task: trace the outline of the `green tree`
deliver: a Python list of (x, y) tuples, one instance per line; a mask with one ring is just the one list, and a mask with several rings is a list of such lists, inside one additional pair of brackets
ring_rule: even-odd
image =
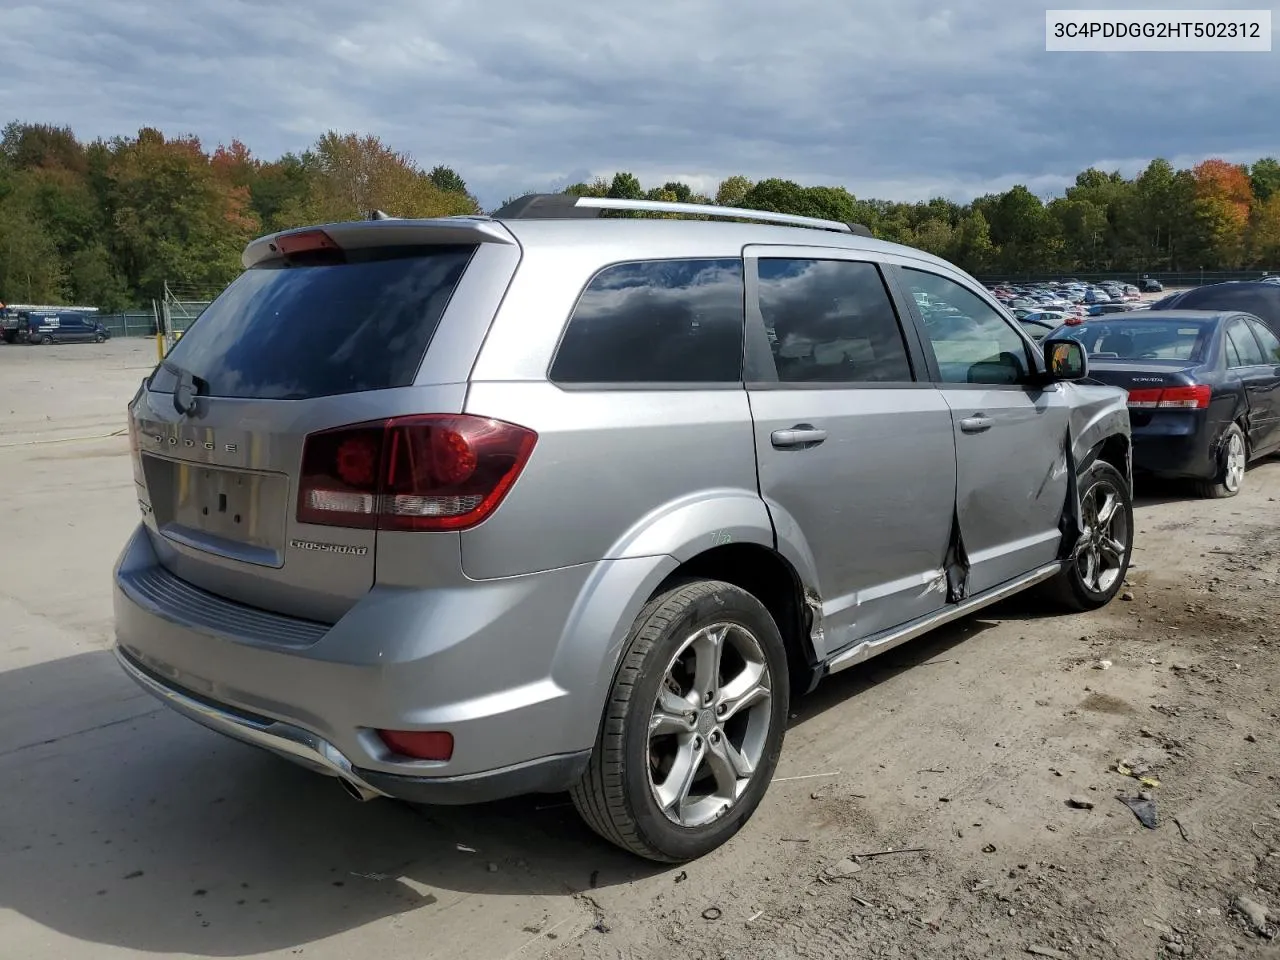
[(565, 188), (562, 193), (583, 197), (590, 197), (603, 198), (609, 196), (610, 183), (602, 177), (597, 177), (590, 183), (577, 183)]
[(77, 304), (95, 306), (106, 312), (121, 312), (134, 304), (127, 285), (116, 269), (105, 243), (96, 241), (72, 254), (67, 271), (67, 279), (71, 297)]
[(755, 185), (746, 176), (734, 175), (723, 180), (718, 186), (714, 200), (717, 205), (726, 206), (741, 207), (747, 195)]
[(607, 192), (607, 196), (612, 199), (625, 199), (636, 200), (643, 199), (645, 195), (638, 178), (628, 172), (618, 172), (613, 177)]
[(469, 191), (463, 178), (452, 168), (444, 165), (437, 165), (428, 173), (428, 177), (435, 186), (440, 190), (447, 193), (454, 193), (469, 196)]
[(1260, 201), (1266, 201), (1274, 194), (1280, 191), (1280, 162), (1274, 158), (1268, 157), (1255, 162), (1250, 170), (1250, 177), (1253, 194)]
[(0, 202), (0, 302), (17, 303), (60, 303), (65, 297), (65, 276), (56, 246), (34, 216), (24, 208), (20, 199), (10, 196)]
[(0, 149), (15, 169), (24, 170), (40, 168), (58, 168), (78, 173), (84, 173), (87, 165), (84, 148), (78, 141), (69, 127), (60, 127), (44, 124), (33, 124), (14, 121), (6, 125), (0, 135)]
[(974, 211), (962, 217), (954, 233), (954, 243), (952, 255), (957, 265), (972, 273), (983, 273), (991, 267), (996, 253), (991, 241), (989, 225), (980, 211)]

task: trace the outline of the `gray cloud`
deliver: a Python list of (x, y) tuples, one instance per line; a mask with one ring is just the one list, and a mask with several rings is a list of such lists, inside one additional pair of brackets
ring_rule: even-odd
[(376, 133), (425, 164), (449, 163), (492, 205), (508, 195), (629, 168), (647, 185), (678, 177), (708, 190), (730, 173), (845, 184), (858, 195), (910, 200), (940, 195), (961, 199), (1021, 182), (1040, 194), (1059, 192), (1079, 170), (1092, 164), (1133, 174), (1155, 155), (1190, 163), (1212, 154), (1245, 160), (1280, 152), (1280, 136), (1268, 121), (1280, 78), (1269, 54), (1046, 54), (1043, 8), (1012, 0), (868, 0), (864, 3), (660, 0), (623, 9), (558, 0), (540, 2), (435, 0), (175, 3), (164, 0), (45, 0), (0, 10), (0, 116), (69, 124), (84, 138), (134, 133), (143, 124), (198, 135), (209, 144), (239, 138), (264, 157), (304, 148), (327, 128)]

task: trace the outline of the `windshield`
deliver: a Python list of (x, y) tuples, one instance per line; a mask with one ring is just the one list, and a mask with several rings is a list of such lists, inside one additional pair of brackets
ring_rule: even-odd
[(1148, 359), (1198, 362), (1203, 359), (1212, 325), (1201, 321), (1116, 320), (1109, 322), (1096, 322), (1063, 328), (1056, 336), (1076, 340), (1084, 346), (1090, 358), (1131, 360)]

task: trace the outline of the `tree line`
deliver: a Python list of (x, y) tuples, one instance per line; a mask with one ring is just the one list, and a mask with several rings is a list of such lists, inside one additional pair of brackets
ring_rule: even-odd
[[(360, 218), (377, 208), (394, 216), (427, 217), (483, 212), (461, 175), (445, 164), (427, 168), (373, 136), (328, 132), (306, 150), (265, 161), (237, 141), (208, 150), (193, 136), (169, 137), (150, 127), (133, 136), (83, 143), (65, 126), (12, 122), (0, 138), (0, 302), (74, 302), (116, 312), (160, 297), (164, 284), (213, 294), (238, 274), (242, 247), (258, 235), (307, 224)], [(1185, 170), (1157, 158), (1134, 178), (1091, 168), (1080, 173), (1062, 196), (1044, 200), (1021, 185), (962, 204), (941, 198), (913, 203), (858, 198), (841, 186), (803, 186), (787, 179), (732, 176), (720, 182), (714, 196), (699, 195), (689, 184), (674, 181), (646, 188), (628, 171), (567, 187), (564, 192), (584, 196), (696, 202), (790, 213), (865, 224), (877, 237), (925, 249), (978, 274), (1070, 273), (1266, 269), (1280, 268), (1280, 161), (1267, 157), (1247, 166), (1211, 158)]]

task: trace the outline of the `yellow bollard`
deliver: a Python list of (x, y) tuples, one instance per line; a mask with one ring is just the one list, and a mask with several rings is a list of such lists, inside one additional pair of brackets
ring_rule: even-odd
[(163, 339), (163, 334), (157, 331), (156, 342), (158, 361), (159, 362), (163, 361), (164, 355)]

